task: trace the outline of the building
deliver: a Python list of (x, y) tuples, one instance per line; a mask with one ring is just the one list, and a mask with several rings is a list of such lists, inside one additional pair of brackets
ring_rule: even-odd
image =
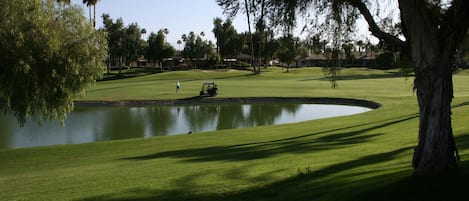
[(376, 59), (379, 54), (374, 52), (352, 52), (350, 56), (348, 56), (344, 53), (340, 53), (339, 59), (332, 59), (331, 53), (310, 54), (307, 56), (300, 56), (295, 59), (295, 63), (290, 65), (290, 67), (319, 67), (338, 66), (345, 67), (349, 66), (358, 67), (372, 67), (376, 65)]

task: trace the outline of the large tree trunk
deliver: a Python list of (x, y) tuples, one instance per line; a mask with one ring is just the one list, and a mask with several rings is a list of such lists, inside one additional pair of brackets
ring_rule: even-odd
[(415, 174), (421, 175), (434, 174), (446, 174), (451, 173), (457, 170), (459, 166), (459, 160), (458, 153), (453, 134), (451, 120), (451, 103), (453, 98), (452, 65), (456, 48), (457, 38), (453, 34), (452, 30), (446, 31), (443, 27), (442, 22), (435, 18), (433, 11), (429, 10), (425, 2), (418, 0), (401, 0), (399, 3), (403, 25), (403, 29), (410, 46), (415, 77), (414, 86), (416, 90), (419, 107), (420, 120), (419, 125), (418, 145), (415, 149), (413, 160), (413, 166), (415, 170)]
[(458, 154), (453, 135), (451, 121), (451, 103), (453, 96), (452, 74), (451, 70), (450, 63), (446, 62), (442, 62), (436, 66), (421, 66), (416, 68), (416, 75), (415, 84), (419, 106), (420, 120), (418, 140), (418, 144), (415, 150), (413, 160), (413, 165), (415, 169), (415, 173), (420, 175), (431, 174), (444, 174), (453, 172), (458, 169)]

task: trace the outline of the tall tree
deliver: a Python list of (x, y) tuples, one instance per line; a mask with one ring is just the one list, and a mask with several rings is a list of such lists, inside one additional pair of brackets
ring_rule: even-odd
[(106, 57), (106, 42), (104, 34), (95, 30), (86, 23), (81, 10), (72, 6), (56, 6), (52, 0), (19, 0), (15, 1), (0, 1), (0, 8), (0, 65), (0, 109), (16, 116), (21, 123), (25, 122), (28, 116), (39, 115), (44, 119), (64, 119), (73, 108), (73, 100), (84, 93), (84, 89), (101, 77), (104, 71), (104, 61)]
[(140, 31), (142, 35), (142, 39), (144, 39), (146, 34), (147, 34), (147, 30), (144, 28)]
[(297, 57), (300, 52), (299, 38), (294, 38), (292, 34), (287, 34), (279, 39), (279, 41), (280, 47), (279, 47), (277, 52), (277, 56), (280, 61), (286, 65), (287, 72), (289, 72), (289, 66), (295, 61), (296, 55)]
[(144, 49), (145, 45), (145, 41), (141, 37), (141, 30), (137, 23), (132, 23), (126, 27), (124, 27), (124, 21), (120, 18), (114, 22), (112, 18), (107, 14), (103, 14), (103, 22), (104, 24), (103, 31), (107, 33), (108, 37), (109, 52), (109, 56), (110, 60), (117, 61), (119, 69), (119, 73), (121, 73), (124, 64), (129, 64), (137, 59), (141, 56), (145, 54)]
[[(336, 33), (341, 30), (353, 30), (348, 28), (353, 27), (359, 13), (368, 23), (370, 32), (382, 41), (389, 47), (401, 51), (401, 55), (407, 56), (411, 61), (411, 65), (415, 74), (414, 86), (416, 91), (420, 114), (418, 142), (414, 152), (413, 165), (416, 174), (440, 174), (453, 172), (459, 168), (459, 158), (451, 123), (451, 104), (453, 96), (453, 84), (452, 80), (454, 57), (458, 45), (463, 39), (469, 27), (469, 20), (460, 20), (469, 18), (469, 1), (465, 0), (405, 0), (389, 1), (385, 3), (397, 3), (400, 14), (400, 25), (402, 32), (402, 38), (391, 32), (386, 31), (385, 27), (379, 25), (376, 20), (380, 16), (374, 15), (371, 8), (382, 8), (387, 7), (381, 1), (363, 0), (300, 0), (296, 1), (284, 0), (269, 0), (270, 16), (276, 20), (277, 24), (288, 26), (294, 25), (298, 12), (305, 18), (310, 18), (313, 23), (336, 26), (327, 26)], [(216, 0), (228, 12), (233, 12), (232, 8), (239, 8), (239, 0)], [(344, 34), (332, 34), (336, 36), (344, 36)], [(341, 41), (340, 37), (335, 40)]]
[(177, 42), (178, 46), (178, 50), (180, 50), (180, 45), (182, 44), (182, 40), (178, 40)]
[[(218, 18), (215, 18), (213, 22), (214, 26), (213, 30), (211, 31), (213, 32), (215, 37), (217, 41), (216, 40), (216, 45), (217, 53), (219, 53), (221, 55), (221, 50), (220, 50), (223, 43), (224, 43), (224, 39), (223, 35), (222, 26), (223, 21), (222, 19), (217, 17)], [(221, 56), (222, 58), (223, 56), (223, 55)]]
[(263, 58), (266, 60), (271, 60), (275, 58), (276, 54), (277, 53), (280, 46), (280, 44), (279, 40), (275, 38), (274, 33), (272, 30), (269, 30), (266, 34), (266, 41), (263, 52)]
[(88, 7), (89, 11), (88, 14), (89, 12), (89, 19), (90, 23), (94, 22), (91, 20), (93, 19), (92, 16), (92, 10), (91, 10), (92, 8), (90, 2), (89, 4), (89, 0), (83, 0), (83, 4), (84, 4)]
[(256, 35), (258, 36), (258, 40), (256, 40), (257, 44), (257, 59), (258, 67), (256, 70), (256, 74), (260, 74), (260, 65), (262, 65), (263, 61), (262, 59), (265, 46), (266, 42), (266, 36), (265, 32), (266, 27), (264, 18), (265, 16), (265, 6), (266, 8), (265, 0), (255, 0), (257, 1), (253, 1), (253, 8), (259, 8), (257, 9), (252, 9), (254, 13), (254, 17), (256, 13), (259, 13), (256, 20), (257, 21), (255, 26), (256, 30)]
[[(83, 4), (86, 4), (89, 9), (90, 20), (92, 23), (94, 28), (96, 28), (96, 6), (99, 1), (100, 0), (83, 0)], [(91, 7), (93, 7), (93, 13), (94, 13), (92, 17), (91, 14)]]
[[(250, 16), (251, 16), (250, 9), (250, 5), (248, 2), (248, 0), (244, 0), (245, 14), (246, 12), (248, 27), (248, 31), (250, 42), (251, 55), (253, 59), (251, 61), (251, 65), (253, 65), (253, 71), (256, 75), (257, 73), (256, 66), (254, 62), (255, 55), (254, 48), (254, 43), (251, 29), (251, 25)], [(260, 71), (259, 72), (260, 74)]]
[(241, 51), (242, 45), (239, 36), (230, 19), (225, 20), (225, 22), (219, 18), (215, 18), (217, 19), (214, 19), (214, 27), (213, 32), (217, 40), (217, 48), (218, 52), (222, 58), (233, 57), (238, 56)]
[(120, 18), (113, 22), (113, 19), (107, 14), (103, 14), (103, 17), (102, 15), (104, 25), (103, 30), (107, 33), (108, 47), (109, 60), (108, 69), (108, 73), (111, 66), (112, 61), (117, 61), (119, 69), (119, 73), (123, 63), (123, 47), (124, 27), (124, 23), (122, 19)]
[(129, 64), (129, 67), (132, 61), (136, 61), (139, 57), (145, 54), (143, 47), (144, 47), (145, 42), (141, 37), (141, 30), (137, 23), (131, 23), (125, 28), (123, 41), (123, 45), (124, 49), (123, 49), (125, 61)]
[(212, 55), (213, 51), (213, 45), (211, 41), (205, 40), (203, 38), (204, 34), (203, 32), (198, 35), (197, 36), (194, 32), (190, 32), (190, 33), (186, 35), (186, 34), (182, 35), (181, 39), (185, 44), (185, 46), (182, 52), (182, 55), (186, 58), (188, 58), (197, 66), (196, 64), (205, 59), (205, 60), (209, 59)]
[(170, 44), (166, 42), (166, 34), (170, 32), (166, 29), (161, 29), (163, 30), (159, 30), (157, 34), (156, 34), (152, 32), (149, 37), (148, 42), (147, 57), (150, 61), (154, 63), (158, 63), (161, 68), (162, 71), (164, 67), (160, 64), (163, 60), (163, 59), (172, 57), (175, 53), (175, 49)]
[[(219, 5), (225, 8), (225, 13), (229, 14), (229, 16), (236, 16), (238, 13), (238, 11), (243, 11), (247, 18), (248, 31), (245, 36), (247, 36), (247, 40), (249, 43), (248, 48), (249, 46), (249, 52), (244, 52), (250, 54), (252, 59), (251, 59), (250, 63), (253, 67), (253, 71), (255, 75), (260, 73), (260, 67), (258, 71), (258, 69), (255, 64), (255, 56), (254, 41), (252, 32), (251, 27), (251, 19), (252, 15), (256, 13), (256, 8), (258, 4), (258, 0), (217, 0), (218, 5)], [(262, 0), (261, 0), (263, 4), (266, 1)], [(241, 37), (243, 37), (242, 34)]]

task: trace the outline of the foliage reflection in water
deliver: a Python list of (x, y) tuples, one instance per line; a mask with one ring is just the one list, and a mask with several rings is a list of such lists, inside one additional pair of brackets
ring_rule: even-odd
[(298, 122), (322, 118), (349, 115), (369, 111), (370, 109), (362, 107), (337, 105), (307, 104), (294, 104), (290, 103), (282, 104), (277, 103), (273, 104), (242, 104), (184, 105), (137, 107), (77, 107), (65, 121), (65, 126), (61, 126), (59, 122), (47, 122), (40, 125), (35, 122), (27, 122), (23, 127), (19, 127), (15, 119), (8, 116), (0, 115), (0, 149), (24, 147), (44, 146), (62, 144), (74, 144), (99, 141), (183, 134), (228, 129), (250, 127)]

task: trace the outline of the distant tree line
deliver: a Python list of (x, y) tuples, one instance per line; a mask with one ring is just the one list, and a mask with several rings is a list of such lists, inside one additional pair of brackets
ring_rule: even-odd
[[(189, 67), (220, 68), (236, 66), (266, 66), (276, 60), (273, 64), (286, 67), (286, 72), (298, 58), (314, 54), (321, 54), (331, 61), (339, 60), (341, 63), (331, 62), (327, 65), (337, 65), (344, 67), (360, 65), (357, 61), (357, 53), (372, 52), (376, 55), (372, 64), (365, 66), (370, 68), (385, 69), (395, 68), (401, 66), (398, 52), (388, 47), (384, 44), (372, 44), (369, 40), (365, 41), (359, 40), (354, 42), (350, 41), (342, 44), (339, 48), (335, 48), (327, 39), (321, 38), (320, 34), (312, 35), (302, 40), (290, 33), (277, 36), (273, 30), (257, 25), (253, 34), (246, 32), (238, 33), (230, 19), (223, 20), (219, 17), (213, 20), (213, 32), (216, 39), (216, 43), (206, 40), (204, 32), (197, 34), (191, 31), (187, 34), (183, 34), (177, 43), (185, 45), (179, 53), (166, 39), (169, 33), (169, 29), (161, 29), (157, 33), (151, 32), (147, 40), (143, 39), (147, 31), (139, 27), (137, 23), (132, 23), (125, 27), (122, 18), (114, 20), (108, 15), (104, 13), (103, 17), (104, 27), (100, 30), (107, 34), (108, 44), (108, 71), (110, 66), (117, 66), (120, 72), (124, 66), (130, 66), (132, 62), (142, 59), (148, 60), (148, 66), (163, 68), (164, 67)], [(469, 67), (469, 38), (461, 44), (456, 65), (460, 67)], [(251, 48), (251, 37), (253, 44)]]
[[(178, 51), (167, 41), (168, 29), (160, 29), (157, 33), (151, 32), (147, 40), (144, 39), (144, 34), (146, 34), (146, 30), (139, 27), (137, 23), (132, 23), (125, 27), (122, 18), (118, 18), (117, 20), (113, 20), (108, 14), (103, 14), (103, 19), (104, 27), (100, 30), (107, 34), (108, 44), (108, 71), (111, 66), (117, 66), (120, 72), (124, 66), (128, 66), (139, 59), (145, 59), (149, 61), (149, 65), (163, 68), (165, 59), (173, 59)], [(184, 47), (181, 52), (181, 56), (188, 60), (188, 64), (194, 66), (207, 64), (199, 61), (204, 60), (217, 61), (217, 56), (213, 50), (214, 46), (212, 42), (204, 39), (205, 33), (196, 34), (192, 32), (181, 36), (181, 40), (178, 41), (178, 45), (184, 43)], [(170, 65), (176, 65), (177, 61), (173, 61)]]
[[(253, 21), (254, 33), (246, 32), (238, 33), (230, 19), (224, 21), (220, 18), (215, 18), (213, 22), (213, 30), (216, 40), (216, 44), (204, 39), (205, 33), (196, 34), (192, 31), (182, 36), (177, 44), (185, 44), (179, 56), (186, 59), (185, 66), (224, 67), (224, 59), (238, 58), (242, 54), (247, 55), (250, 59), (244, 59), (244, 65), (265, 66), (272, 60), (279, 61), (281, 65), (288, 67), (297, 57), (312, 54), (324, 54), (332, 60), (342, 60), (343, 67), (356, 65), (354, 52), (373, 52), (378, 53), (372, 66), (367, 67), (382, 69), (396, 68), (401, 66), (398, 52), (381, 41), (378, 45), (369, 42), (360, 40), (353, 42), (347, 38), (338, 48), (331, 44), (329, 39), (322, 38), (320, 33), (301, 39), (292, 35), (292, 27), (287, 27), (283, 36), (276, 37), (271, 27), (265, 25), (273, 19), (266, 18), (267, 12), (265, 8), (269, 6), (265, 1), (247, 1), (248, 5), (242, 11)], [(146, 34), (146, 30), (139, 27), (136, 22), (124, 28), (122, 19), (120, 18), (113, 22), (109, 15), (103, 15), (104, 26), (103, 30), (108, 33), (109, 51), (109, 60), (121, 70), (123, 65), (128, 65), (139, 58), (146, 58), (150, 64), (161, 68), (165, 65), (177, 65), (179, 61), (163, 62), (166, 58), (173, 58), (177, 52), (175, 48), (166, 41), (166, 36), (169, 32), (168, 29), (162, 29), (155, 33), (151, 33), (146, 41), (138, 34)], [(457, 52), (455, 66), (469, 68), (469, 32)], [(83, 0), (83, 4), (89, 7), (90, 22), (96, 27), (96, 5), (100, 0)], [(399, 24), (394, 25), (387, 19), (382, 22), (395, 35), (400, 34)], [(70, 0), (56, 0), (59, 2), (70, 3)], [(95, 8), (93, 17), (91, 8)]]

